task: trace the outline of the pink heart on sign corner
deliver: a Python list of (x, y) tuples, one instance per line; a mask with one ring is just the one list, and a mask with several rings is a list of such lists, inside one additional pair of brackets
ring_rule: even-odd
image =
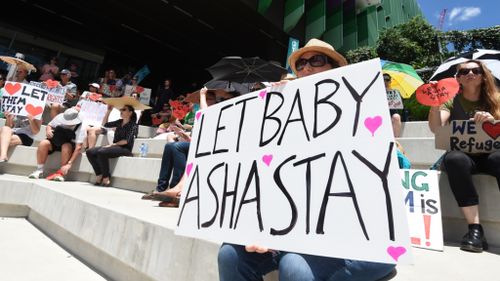
[(268, 90), (261, 90), (263, 91), (259, 92), (259, 97), (262, 99), (264, 99), (265, 95), (266, 97), (267, 91)]
[(198, 111), (195, 116), (196, 120), (198, 120), (201, 116), (201, 112), (199, 111)]
[(389, 246), (387, 249), (387, 253), (396, 261), (398, 261), (399, 257), (406, 253), (406, 251), (407, 251), (405, 247), (398, 246), (398, 247)]
[(266, 155), (262, 156), (262, 161), (268, 166), (270, 166), (270, 164), (273, 158), (273, 155), (271, 154)]
[(372, 135), (373, 137), (375, 132), (382, 124), (382, 117), (380, 116), (376, 116), (372, 118), (371, 117), (367, 117), (364, 122), (365, 127), (372, 133)]
[(186, 172), (187, 176), (189, 176), (191, 171), (193, 167), (193, 163), (191, 163), (187, 165), (186, 168)]

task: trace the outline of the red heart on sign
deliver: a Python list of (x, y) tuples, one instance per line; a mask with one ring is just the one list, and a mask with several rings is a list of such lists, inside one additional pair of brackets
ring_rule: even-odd
[(18, 92), (21, 88), (22, 87), (20, 83), (7, 83), (4, 88), (7, 92), (9, 95), (13, 95)]
[(482, 124), (482, 128), (486, 133), (489, 136), (493, 139), (496, 140), (499, 135), (500, 137), (500, 123), (498, 123), (494, 124), (489, 122), (485, 122)]
[(43, 112), (43, 108), (42, 106), (38, 106), (36, 107), (31, 104), (27, 104), (29, 105), (26, 105), (25, 110), (31, 115), (35, 117)]
[(135, 91), (140, 94), (143, 92), (144, 92), (144, 88), (139, 86), (136, 86), (136, 87)]
[(59, 86), (59, 82), (54, 80), (48, 79), (50, 80), (46, 80), (44, 83), (48, 86), (47, 87), (50, 89), (54, 88), (58, 86)]
[(430, 84), (425, 84), (418, 87), (416, 91), (416, 95), (417, 101), (423, 105), (432, 106), (438, 106), (452, 99), (458, 92), (460, 87), (458, 81), (454, 78), (448, 78), (440, 80), (438, 83)]

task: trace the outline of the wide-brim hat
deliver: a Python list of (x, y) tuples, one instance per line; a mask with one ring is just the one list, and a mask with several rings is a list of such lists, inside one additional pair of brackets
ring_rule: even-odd
[(79, 112), (77, 109), (73, 108), (69, 108), (63, 113), (58, 114), (54, 119), (56, 122), (64, 125), (69, 126), (80, 124), (82, 121), (80, 118)]
[(151, 109), (151, 107), (143, 104), (135, 98), (127, 96), (128, 97), (111, 98), (107, 98), (103, 99), (103, 102), (116, 108), (119, 109), (123, 108), (126, 105), (132, 106), (135, 110), (142, 110)]
[(333, 46), (323, 41), (314, 38), (309, 40), (307, 44), (290, 55), (289, 60), (289, 64), (295, 74), (297, 74), (297, 70), (295, 66), (296, 61), (301, 57), (304, 53), (313, 51), (323, 53), (334, 61), (340, 66), (344, 66), (348, 64), (346, 59), (339, 53), (333, 48)]

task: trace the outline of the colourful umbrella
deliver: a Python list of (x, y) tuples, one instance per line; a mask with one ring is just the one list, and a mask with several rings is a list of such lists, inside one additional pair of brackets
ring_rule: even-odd
[(406, 99), (410, 97), (416, 90), (420, 85), (424, 84), (423, 80), (419, 76), (416, 72), (413, 67), (407, 64), (391, 62), (389, 61), (381, 60), (383, 73), (389, 74), (392, 78), (390, 86), (392, 89), (396, 89), (400, 92), (402, 97)]

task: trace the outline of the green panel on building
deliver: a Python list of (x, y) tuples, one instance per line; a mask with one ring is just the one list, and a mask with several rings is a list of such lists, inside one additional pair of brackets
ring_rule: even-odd
[(358, 46), (357, 42), (358, 42), (357, 36), (358, 32), (357, 30), (356, 11), (354, 7), (354, 0), (348, 0), (344, 2), (343, 11), (343, 33), (344, 37), (343, 41), (343, 45), (341, 49), (343, 51), (351, 50), (352, 49), (356, 49)]
[(285, 32), (290, 32), (297, 24), (303, 15), (304, 14), (305, 6), (305, 0), (286, 0), (285, 3), (284, 29)]
[(325, 0), (311, 0), (312, 4), (306, 12), (306, 32), (305, 36), (307, 41), (312, 38), (320, 38), (325, 31), (326, 27), (326, 4)]
[(340, 0), (337, 3), (330, 1), (327, 4), (326, 17), (326, 30), (323, 36), (323, 40), (329, 43), (337, 49), (341, 49), (343, 45), (343, 18), (342, 1)]

